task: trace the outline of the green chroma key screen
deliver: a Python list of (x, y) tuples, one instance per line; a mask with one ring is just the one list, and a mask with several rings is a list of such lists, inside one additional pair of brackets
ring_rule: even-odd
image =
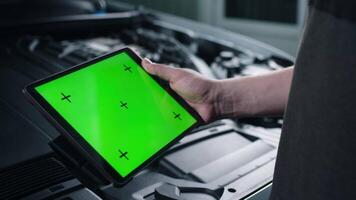
[(198, 121), (169, 94), (126, 53), (122, 52), (118, 54), (38, 86), (34, 88), (105, 160), (124, 178), (131, 172), (190, 127)]

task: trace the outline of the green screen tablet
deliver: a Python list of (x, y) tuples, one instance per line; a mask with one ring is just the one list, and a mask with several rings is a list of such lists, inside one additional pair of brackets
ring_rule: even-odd
[(80, 65), (30, 85), (25, 89), (32, 98), (51, 118), (55, 120), (76, 143), (85, 149), (97, 166), (119, 182), (124, 180), (152, 161), (161, 152), (170, 146), (185, 133), (201, 121), (200, 117), (175, 93), (146, 72), (140, 64), (141, 59), (130, 50), (126, 48)]

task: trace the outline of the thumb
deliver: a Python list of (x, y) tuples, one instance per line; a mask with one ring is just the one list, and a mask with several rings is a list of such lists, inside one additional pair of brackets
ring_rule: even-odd
[(167, 81), (171, 81), (175, 78), (176, 72), (177, 69), (176, 69), (173, 67), (166, 65), (154, 63), (153, 63), (148, 59), (146, 58), (142, 60), (142, 65), (149, 74), (155, 75)]

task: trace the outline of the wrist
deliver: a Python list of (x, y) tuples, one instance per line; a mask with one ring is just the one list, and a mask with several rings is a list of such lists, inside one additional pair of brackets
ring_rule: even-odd
[(231, 92), (226, 88), (227, 86), (226, 80), (214, 80), (213, 82), (213, 86), (211, 90), (211, 99), (213, 110), (213, 115), (215, 119), (219, 119), (231, 116), (231, 113), (234, 107), (235, 107), (232, 101)]
[(214, 84), (214, 92), (213, 105), (215, 116), (218, 119), (232, 117), (248, 117), (253, 116), (255, 112), (255, 108), (256, 100), (255, 96), (249, 86), (248, 79), (244, 78), (238, 78), (240, 79), (217, 80)]

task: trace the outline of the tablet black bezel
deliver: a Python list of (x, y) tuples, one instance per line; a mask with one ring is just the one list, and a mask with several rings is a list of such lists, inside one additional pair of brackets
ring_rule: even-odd
[(82, 151), (89, 161), (107, 178), (114, 183), (121, 185), (128, 181), (132, 177), (148, 165), (170, 147), (184, 136), (195, 127), (204, 122), (198, 113), (167, 85), (163, 83), (161, 79), (146, 72), (151, 77), (166, 91), (182, 106), (198, 121), (165, 146), (126, 176), (122, 177), (87, 141), (51, 106), (35, 89), (36, 87), (61, 77), (84, 68), (108, 58), (124, 52), (128, 54), (142, 69), (141, 63), (142, 59), (129, 48), (127, 47), (104, 55), (94, 59), (75, 66), (53, 75), (30, 84), (25, 87), (24, 92), (30, 99), (40, 110), (61, 132), (67, 138)]

